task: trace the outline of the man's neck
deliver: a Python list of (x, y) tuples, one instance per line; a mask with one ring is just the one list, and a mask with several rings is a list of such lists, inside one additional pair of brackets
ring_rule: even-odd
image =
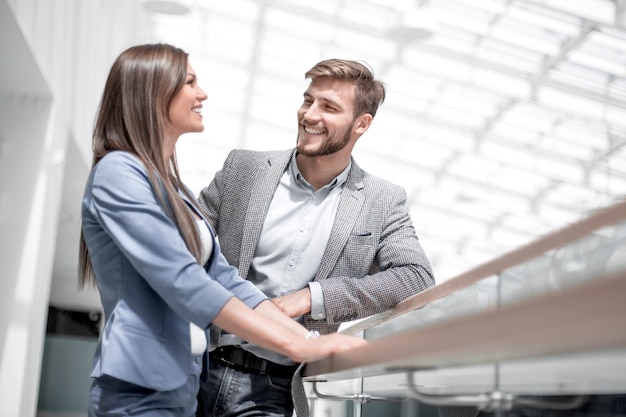
[(350, 164), (350, 155), (345, 156), (336, 154), (314, 157), (309, 157), (299, 154), (295, 157), (301, 174), (312, 187), (316, 191), (328, 184), (342, 172)]

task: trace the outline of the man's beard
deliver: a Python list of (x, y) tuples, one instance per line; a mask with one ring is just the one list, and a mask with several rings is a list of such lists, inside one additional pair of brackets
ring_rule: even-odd
[(351, 139), (351, 135), (353, 124), (351, 124), (344, 132), (343, 137), (338, 141), (334, 141), (330, 140), (322, 144), (320, 148), (311, 150), (303, 148), (298, 141), (297, 150), (299, 154), (309, 157), (316, 157), (330, 155), (340, 151), (347, 146)]

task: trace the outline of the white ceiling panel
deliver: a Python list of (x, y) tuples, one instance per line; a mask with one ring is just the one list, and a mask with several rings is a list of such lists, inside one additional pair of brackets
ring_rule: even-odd
[(360, 166), (405, 187), (417, 232), (432, 261), (438, 280), (444, 280), (586, 215), (598, 208), (626, 198), (626, 30), (622, 11), (613, 0), (323, 0), (305, 3), (298, 0), (243, 0), (224, 2), (195, 1), (191, 13), (179, 17), (155, 13), (155, 40), (171, 42), (187, 50), (209, 97), (205, 105), (206, 132), (180, 140), (178, 154), (183, 178), (196, 193), (209, 182), (231, 148), (272, 149), (292, 147), (296, 139), (296, 115), (306, 84), (303, 73), (321, 59), (338, 57), (365, 60), (388, 86), (388, 96), (370, 129), (357, 144), (355, 155)]

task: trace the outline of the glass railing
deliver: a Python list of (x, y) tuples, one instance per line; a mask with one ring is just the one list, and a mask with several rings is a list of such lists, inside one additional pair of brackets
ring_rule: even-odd
[[(407, 398), (438, 409), (442, 416), (555, 416), (599, 417), (626, 416), (626, 338), (626, 203), (620, 203), (485, 264), (443, 282), (401, 303), (392, 310), (361, 321), (343, 330), (349, 334), (361, 334), (371, 343), (367, 347), (306, 365), (303, 374), (306, 381), (314, 382), (314, 392), (320, 394), (316, 381), (343, 381), (359, 377), (361, 390), (353, 396), (359, 401)], [(337, 398), (351, 398), (345, 392)]]
[(369, 340), (374, 340), (411, 329), (429, 326), (439, 322), (500, 307), (544, 294), (556, 292), (590, 281), (612, 276), (621, 273), (626, 273), (626, 221), (596, 230), (593, 233), (561, 247), (551, 250), (524, 263), (510, 267), (497, 274), (487, 276), (468, 286), (459, 289), (446, 296), (433, 301), (422, 307), (415, 310), (410, 310), (381, 324), (373, 325), (365, 330), (364, 337)]

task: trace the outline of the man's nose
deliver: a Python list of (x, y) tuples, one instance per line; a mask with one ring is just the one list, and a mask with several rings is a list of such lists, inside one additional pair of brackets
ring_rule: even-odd
[(308, 108), (307, 108), (303, 115), (304, 118), (308, 120), (315, 120), (319, 119), (320, 114), (318, 106), (314, 104), (313, 104)]

